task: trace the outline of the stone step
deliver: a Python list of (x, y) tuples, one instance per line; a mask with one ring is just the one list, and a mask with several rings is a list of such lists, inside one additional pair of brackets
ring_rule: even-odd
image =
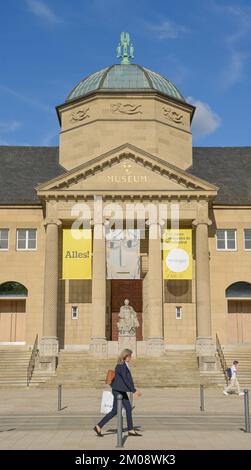
[(27, 371), (26, 369), (22, 371), (17, 370), (12, 372), (6, 371), (0, 371), (0, 377), (20, 377), (18, 376), (23, 377), (25, 374), (26, 376)]
[(27, 381), (22, 379), (18, 380), (19, 379), (14, 379), (10, 380), (0, 380), (0, 385), (9, 384), (23, 385), (27, 385)]
[(23, 369), (28, 367), (29, 363), (29, 361), (25, 362), (21, 362), (19, 363), (15, 361), (7, 363), (1, 363), (0, 361), (0, 370), (4, 370), (8, 368), (9, 369), (14, 368), (18, 368)]
[(0, 358), (12, 358), (17, 357), (15, 358), (22, 357), (30, 357), (31, 353), (32, 352), (22, 353), (23, 352), (15, 353), (5, 353), (0, 351)]
[(4, 358), (0, 358), (0, 364), (7, 364), (11, 362), (12, 364), (12, 362), (19, 363), (29, 362), (30, 356), (26, 356), (28, 357), (18, 357)]

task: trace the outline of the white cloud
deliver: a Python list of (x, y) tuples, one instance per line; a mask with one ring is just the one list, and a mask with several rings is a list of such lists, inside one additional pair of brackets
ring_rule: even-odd
[(47, 21), (48, 22), (53, 24), (61, 22), (61, 20), (46, 3), (41, 0), (26, 0), (26, 4), (28, 5), (30, 11), (35, 15)]
[(188, 97), (187, 100), (188, 102), (196, 107), (196, 110), (193, 118), (192, 127), (192, 132), (195, 139), (197, 140), (216, 131), (221, 125), (221, 119), (211, 108), (208, 103), (198, 100), (197, 100), (192, 97)]
[(22, 126), (21, 122), (14, 120), (13, 120), (9, 122), (1, 122), (0, 120), (0, 133), (2, 133), (7, 134), (15, 131), (21, 127)]
[(152, 31), (156, 33), (157, 37), (160, 39), (174, 39), (178, 38), (181, 34), (189, 32), (189, 29), (182, 25), (180, 25), (170, 20), (166, 20), (161, 23), (162, 24), (154, 25), (149, 25), (149, 27)]

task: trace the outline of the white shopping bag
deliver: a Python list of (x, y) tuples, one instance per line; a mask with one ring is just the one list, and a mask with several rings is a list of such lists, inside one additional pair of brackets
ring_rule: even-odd
[(113, 406), (114, 397), (111, 391), (104, 391), (102, 395), (101, 406), (101, 413), (105, 414), (109, 413), (112, 410)]

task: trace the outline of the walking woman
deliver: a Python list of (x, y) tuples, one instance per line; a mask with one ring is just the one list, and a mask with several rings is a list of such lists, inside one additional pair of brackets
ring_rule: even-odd
[(111, 411), (94, 427), (94, 430), (99, 437), (103, 437), (103, 434), (101, 432), (102, 427), (109, 421), (117, 414), (117, 397), (119, 393), (123, 395), (122, 404), (126, 411), (127, 422), (128, 428), (128, 436), (143, 436), (136, 432), (133, 427), (132, 415), (132, 411), (131, 404), (128, 397), (127, 392), (133, 392), (137, 396), (141, 396), (141, 392), (135, 388), (130, 370), (128, 365), (131, 359), (132, 355), (132, 351), (129, 349), (124, 349), (119, 356), (117, 365), (115, 369), (115, 377), (111, 385), (114, 398), (113, 407)]

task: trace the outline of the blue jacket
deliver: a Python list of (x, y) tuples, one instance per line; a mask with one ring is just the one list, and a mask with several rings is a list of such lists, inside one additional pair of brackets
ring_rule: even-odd
[(115, 369), (115, 377), (112, 383), (112, 389), (121, 392), (136, 392), (131, 373), (125, 362), (121, 364), (117, 364), (117, 365)]

